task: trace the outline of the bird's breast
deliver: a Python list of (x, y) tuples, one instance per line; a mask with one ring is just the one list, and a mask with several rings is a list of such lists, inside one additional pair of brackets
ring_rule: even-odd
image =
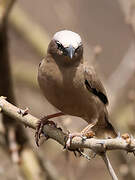
[(38, 78), (39, 84), (45, 96), (49, 102), (61, 111), (67, 114), (75, 116), (84, 117), (88, 115), (90, 117), (95, 116), (97, 111), (96, 106), (97, 108), (96, 102), (93, 95), (88, 92), (85, 86), (84, 81), (83, 73), (78, 72), (81, 70), (75, 68), (71, 69), (65, 69), (61, 70), (58, 66), (54, 64), (48, 63), (48, 64), (40, 66), (39, 69), (38, 74)]

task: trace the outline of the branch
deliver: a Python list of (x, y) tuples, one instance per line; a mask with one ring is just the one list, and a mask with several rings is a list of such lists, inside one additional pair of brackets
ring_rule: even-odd
[[(93, 138), (84, 140), (82, 142), (82, 138), (78, 137), (74, 137), (72, 140), (70, 148), (70, 150), (76, 150), (79, 148), (87, 148), (93, 150), (93, 151), (101, 156), (105, 163), (113, 180), (117, 180), (118, 179), (114, 171), (106, 154), (106, 151), (113, 150), (124, 150), (128, 152), (135, 152), (135, 139), (131, 136), (130, 138), (130, 136), (126, 134), (121, 137), (118, 137), (114, 139), (97, 139)], [(21, 123), (22, 123), (31, 128), (35, 129), (38, 121), (40, 119), (38, 119), (30, 114), (26, 114), (24, 115), (21, 113), (19, 113), (24, 111), (19, 108), (18, 108), (12, 104), (7, 101), (5, 97), (0, 97), (0, 112), (16, 120)], [(59, 143), (64, 146), (68, 138), (68, 134), (64, 133), (60, 128), (53, 127), (48, 125), (45, 125), (43, 131), (45, 134)]]
[[(132, 136), (129, 141), (125, 141), (127, 140), (121, 137), (120, 137), (113, 139), (94, 139), (96, 138), (87, 139), (84, 141), (79, 137), (74, 137), (72, 140), (71, 145), (71, 149), (84, 148), (88, 148), (98, 153), (104, 152), (110, 150), (124, 150), (130, 152), (134, 152), (135, 150), (135, 140)], [(34, 129), (36, 128), (36, 125), (38, 121), (38, 119), (30, 114), (22, 115), (18, 113), (19, 108), (18, 108), (7, 101), (6, 101), (4, 97), (0, 97), (0, 104), (1, 112), (2, 112), (10, 117), (11, 117), (17, 120), (18, 122), (23, 123), (27, 126), (28, 126)], [(58, 128), (52, 127), (48, 125), (45, 125), (43, 130), (45, 134), (59, 143), (64, 146), (66, 141), (68, 137), (68, 135)]]
[(8, 16), (13, 5), (15, 1), (16, 0), (1, 0), (0, 3), (0, 25), (2, 25), (4, 21), (5, 21)]
[(106, 165), (107, 168), (112, 178), (112, 180), (118, 180), (118, 179), (112, 167), (108, 157), (106, 154), (107, 153), (102, 153), (101, 156)]
[[(10, 152), (12, 160), (14, 163), (18, 163), (17, 165), (21, 170), (20, 172), (18, 168), (16, 169), (19, 174), (19, 176), (23, 173), (26, 177), (26, 179), (39, 180), (45, 180), (46, 178), (45, 174), (47, 170), (47, 167), (46, 169), (42, 166), (37, 153), (33, 152), (30, 144), (28, 141), (28, 137), (24, 130), (23, 126), (20, 125), (22, 124), (17, 124), (15, 120), (11, 116), (9, 117), (8, 118), (6, 114), (2, 114), (2, 121), (4, 125), (5, 129), (5, 136), (6, 142), (9, 148), (8, 154)], [(16, 0), (0, 0), (0, 95), (2, 95), (7, 96), (10, 101), (15, 105), (16, 101), (14, 94), (12, 82), (12, 78), (10, 66), (10, 57), (8, 51), (9, 50), (8, 45), (8, 17), (13, 5), (15, 1)], [(32, 169), (30, 165), (32, 162), (33, 164)], [(20, 164), (20, 160), (21, 158), (21, 162)], [(49, 175), (50, 173), (47, 172)]]

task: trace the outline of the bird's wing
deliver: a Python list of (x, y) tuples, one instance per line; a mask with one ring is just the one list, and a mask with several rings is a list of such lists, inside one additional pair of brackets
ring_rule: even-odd
[(100, 80), (99, 80), (95, 71), (92, 67), (89, 67), (85, 66), (84, 71), (85, 84), (88, 90), (96, 96), (106, 105), (108, 104), (108, 100), (106, 92)]

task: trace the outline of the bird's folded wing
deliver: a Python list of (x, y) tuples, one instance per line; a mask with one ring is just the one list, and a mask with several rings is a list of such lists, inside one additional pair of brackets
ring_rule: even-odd
[(92, 67), (86, 67), (85, 65), (84, 70), (84, 72), (85, 84), (88, 90), (96, 96), (106, 105), (108, 104), (108, 100), (106, 92), (100, 80), (99, 80), (95, 71)]

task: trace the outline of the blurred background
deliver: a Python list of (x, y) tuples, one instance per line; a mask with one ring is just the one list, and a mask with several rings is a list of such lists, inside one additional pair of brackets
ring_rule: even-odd
[[(65, 29), (71, 30), (77, 32), (82, 37), (84, 46), (84, 53), (85, 59), (94, 65), (106, 89), (109, 99), (109, 111), (112, 123), (117, 130), (122, 133), (127, 132), (134, 135), (135, 129), (135, 114), (134, 110), (135, 106), (135, 0), (119, 0), (115, 1), (107, 0), (87, 0), (83, 1), (61, 0), (57, 1), (51, 0), (42, 0), (38, 1), (34, 0), (19, 0), (14, 2), (8, 17), (9, 22), (6, 30), (8, 37), (8, 46), (4, 47), (8, 49), (9, 53), (8, 58), (10, 62), (11, 72), (10, 76), (13, 81), (13, 90), (14, 98), (20, 108), (24, 108), (28, 107), (31, 114), (39, 118), (45, 115), (58, 111), (49, 104), (42, 94), (38, 86), (37, 79), (37, 70), (40, 60), (45, 57), (48, 44), (54, 33), (60, 30)], [(34, 130), (27, 128), (23, 128), (23, 133), (27, 137), (26, 143), (16, 142), (20, 148), (19, 153), (20, 158), (15, 164), (13, 158), (10, 146), (10, 134), (8, 137), (9, 139), (4, 141), (3, 137), (7, 133), (1, 121), (0, 135), (0, 180), (38, 180), (42, 179), (53, 180), (86, 180), (90, 179), (95, 180), (107, 180), (111, 179), (102, 159), (98, 156), (89, 161), (83, 158), (76, 158), (73, 153), (64, 151), (61, 145), (52, 140), (42, 143), (38, 149), (34, 141)], [(120, 180), (135, 180), (134, 161), (133, 155), (125, 152), (118, 151), (114, 151), (108, 153), (113, 166)], [(66, 116), (61, 118), (55, 119), (57, 123), (66, 133), (68, 129), (71, 132), (80, 131), (87, 125), (83, 120), (75, 117)], [(0, 0), (0, 15), (2, 12), (3, 0)], [(2, 78), (8, 74), (0, 74), (2, 83)], [(0, 55), (0, 61), (6, 63)], [(0, 63), (1, 68), (5, 67)], [(12, 0), (4, 0), (7, 2)], [(0, 95), (5, 95), (1, 93)]]

